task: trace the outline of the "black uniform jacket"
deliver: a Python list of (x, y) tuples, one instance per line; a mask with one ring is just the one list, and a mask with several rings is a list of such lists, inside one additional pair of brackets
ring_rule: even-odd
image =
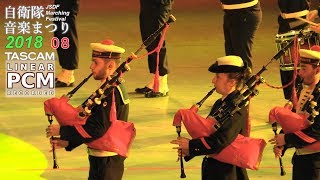
[[(320, 117), (318, 114), (314, 119), (314, 123), (312, 124), (307, 128), (293, 133), (289, 133), (285, 135), (285, 137), (286, 147), (290, 148), (291, 147), (301, 148), (303, 147), (311, 144), (310, 138), (314, 139), (318, 141), (320, 140)], [(317, 101), (318, 107), (320, 103), (320, 100)], [(300, 137), (295, 134), (295, 133), (299, 133), (300, 135)]]
[[(206, 142), (210, 147), (209, 149), (205, 147), (205, 146), (200, 139), (193, 139), (189, 141), (189, 150), (190, 156), (206, 155), (211, 154), (218, 153), (222, 150), (227, 146), (233, 142), (238, 135), (245, 132), (245, 130), (248, 118), (248, 113), (246, 105), (245, 107), (243, 107), (237, 112), (227, 120), (225, 122), (219, 129), (208, 137), (203, 137)], [(224, 102), (231, 103), (231, 102), (234, 97), (236, 93), (236, 91), (234, 91), (234, 92), (228, 95), (223, 101), (220, 99), (215, 102), (211, 110), (210, 114), (212, 114), (221, 106), (222, 102)]]

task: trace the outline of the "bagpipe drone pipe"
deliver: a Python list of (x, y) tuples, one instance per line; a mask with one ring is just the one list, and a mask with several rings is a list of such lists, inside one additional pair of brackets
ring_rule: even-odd
[[(165, 30), (170, 26), (168, 25), (176, 20), (174, 16), (170, 14), (168, 21), (145, 40), (137, 51), (127, 58), (125, 62), (121, 63), (112, 75), (108, 77), (104, 83), (93, 93), (78, 107), (74, 107), (68, 103), (69, 100), (73, 95), (92, 75), (91, 74), (86, 78), (76, 87), (66, 95), (59, 98), (52, 98), (44, 102), (44, 109), (50, 123), (52, 122), (52, 117), (53, 115), (61, 126), (74, 126), (82, 136), (88, 136), (82, 127), (86, 122), (87, 118), (91, 115), (91, 110), (97, 105), (101, 104), (101, 100), (113, 93), (114, 88), (123, 82), (121, 75), (130, 70), (129, 64), (133, 59), (137, 58), (136, 54), (147, 47)], [(112, 121), (111, 125), (105, 134), (100, 138), (93, 141), (94, 142), (87, 143), (88, 147), (95, 149), (110, 151), (115, 152), (122, 156), (127, 157), (129, 148), (135, 136), (135, 130), (133, 122), (127, 122), (116, 119), (115, 112), (110, 112), (110, 121)]]

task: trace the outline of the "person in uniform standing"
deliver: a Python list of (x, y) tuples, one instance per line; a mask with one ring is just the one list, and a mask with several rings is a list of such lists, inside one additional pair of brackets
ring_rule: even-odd
[[(292, 148), (297, 148), (292, 158), (293, 169), (292, 180), (311, 179), (320, 179), (320, 150), (311, 150), (305, 147), (320, 140), (320, 116), (316, 116), (313, 123), (309, 126), (307, 128), (290, 133), (281, 133), (277, 135), (272, 139), (268, 141), (274, 145), (274, 152), (277, 157), (281, 157), (283, 149)], [(299, 72), (300, 77), (303, 79), (303, 88), (300, 94), (298, 102), (296, 109), (296, 113), (302, 114), (306, 112), (304, 107), (306, 103), (312, 96), (312, 92), (319, 82), (320, 78), (320, 47), (318, 46), (316, 51), (316, 47), (311, 47), (311, 50), (301, 49), (299, 51), (301, 63), (301, 68)]]
[[(221, 152), (226, 147), (234, 141), (239, 134), (245, 135), (247, 131), (248, 115), (248, 107), (244, 106), (221, 125), (219, 129), (208, 137), (199, 138), (190, 140), (190, 139), (184, 137), (180, 137), (176, 140), (171, 141), (170, 143), (180, 145), (174, 149), (182, 149), (182, 155), (191, 157), (203, 155), (215, 154)], [(209, 67), (209, 71), (216, 74), (215, 75), (212, 80), (217, 92), (223, 96), (215, 102), (210, 112), (209, 116), (211, 116), (225, 103), (232, 103), (233, 100), (238, 91), (242, 87), (249, 77), (251, 73), (251, 69), (246, 67), (243, 60), (238, 56), (226, 56), (217, 59), (217, 61)], [(202, 162), (202, 180), (207, 180), (216, 179), (220, 180), (235, 179), (249, 179), (247, 173), (246, 169), (230, 164), (219, 161), (208, 156), (206, 156)]]
[[(91, 142), (103, 136), (110, 127), (111, 125), (111, 114), (113, 102), (112, 101), (112, 95), (109, 95), (101, 100), (101, 104), (94, 107), (91, 114), (87, 119), (85, 124), (81, 126), (82, 131), (79, 131), (79, 127), (73, 126), (67, 126), (51, 125), (46, 129), (47, 133), (47, 137), (56, 136), (60, 135), (60, 139), (52, 140), (52, 143), (58, 148), (64, 148), (68, 151), (70, 151), (82, 144)], [(100, 149), (93, 149), (88, 146), (88, 151), (90, 167), (88, 180), (121, 180), (124, 172), (124, 163), (125, 157), (121, 156), (115, 152), (107, 151)], [(93, 50), (92, 57), (92, 62), (90, 66), (94, 79), (103, 82), (115, 72), (120, 62), (121, 54), (125, 51), (123, 48), (113, 45), (113, 41), (107, 40), (100, 43), (91, 43), (90, 45)], [(114, 88), (114, 99), (116, 110), (116, 118), (120, 120), (127, 121), (129, 112), (129, 102), (128, 95), (125, 90), (124, 86), (121, 84)], [(63, 108), (57, 110), (63, 111)]]

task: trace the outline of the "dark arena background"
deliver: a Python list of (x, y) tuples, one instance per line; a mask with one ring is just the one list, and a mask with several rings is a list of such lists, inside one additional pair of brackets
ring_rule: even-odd
[[(169, 142), (177, 137), (175, 128), (172, 124), (173, 117), (176, 111), (181, 108), (189, 108), (193, 104), (201, 100), (212, 88), (211, 80), (213, 76), (207, 69), (215, 59), (224, 55), (224, 40), (222, 26), (223, 13), (219, 1), (209, 0), (176, 0), (172, 12), (177, 20), (169, 26), (166, 39), (169, 61), (169, 65), (171, 72), (168, 77), (170, 91), (168, 97), (148, 99), (141, 95), (134, 93), (134, 89), (145, 85), (148, 74), (146, 58), (130, 62), (131, 70), (124, 75), (125, 83), (130, 95), (130, 109), (129, 120), (135, 124), (137, 134), (128, 157), (125, 162), (124, 180), (139, 180), (146, 179), (159, 180), (180, 179), (180, 165), (177, 161), (177, 152)], [(4, 55), (6, 39), (4, 31), (4, 10), (6, 6), (33, 5), (43, 5), (54, 4), (49, 0), (0, 0), (1, 35), (0, 39), (1, 45), (1, 72), (0, 80), (1, 84), (0, 119), (0, 172), (2, 179), (26, 179), (71, 180), (88, 179), (88, 161), (85, 144), (71, 152), (67, 152), (63, 149), (56, 150), (57, 160), (60, 168), (56, 170), (52, 169), (52, 154), (49, 139), (45, 137), (45, 129), (49, 124), (43, 110), (43, 103), (47, 98), (9, 98), (5, 96), (5, 59)], [(119, 1), (103, 0), (81, 0), (77, 23), (79, 40), (80, 64), (79, 69), (74, 72), (77, 84), (90, 73), (91, 53), (89, 42), (99, 42), (104, 39), (111, 39), (118, 45), (125, 48), (124, 60), (139, 48), (141, 44), (139, 28), (139, 0), (123, 0)], [(277, 16), (279, 12), (276, 1), (266, 0), (260, 0), (263, 12), (263, 19), (255, 38), (253, 50), (253, 72), (257, 73), (277, 52), (275, 38), (277, 31)], [(251, 136), (268, 140), (274, 136), (271, 126), (268, 122), (268, 114), (270, 109), (275, 106), (283, 106), (286, 102), (283, 96), (282, 89), (271, 88), (265, 84), (258, 86), (259, 94), (250, 101)], [(263, 178), (268, 180), (291, 179), (292, 170), (291, 159), (294, 150), (288, 150), (283, 158), (283, 162), (287, 175), (280, 176), (279, 162), (274, 156), (271, 143), (266, 145), (258, 171), (248, 170), (250, 179), (255, 180)], [(75, 106), (79, 105), (100, 85), (91, 79), (71, 98), (70, 103)], [(262, 75), (267, 83), (280, 87), (279, 61), (273, 61)], [(198, 157), (185, 164), (185, 170), (188, 180), (201, 179), (201, 165), (202, 157)], [(215, 92), (202, 106), (199, 113), (205, 116), (209, 113), (210, 108), (219, 95)], [(56, 98), (67, 93), (73, 88), (60, 88), (55, 91)], [(46, 42), (40, 51), (56, 52)], [(43, 37), (48, 42), (52, 37), (54, 33), (44, 32)], [(188, 136), (186, 130), (182, 128), (182, 136)], [(56, 73), (60, 71), (58, 62), (56, 62)], [(143, 50), (139, 55), (147, 52)]]

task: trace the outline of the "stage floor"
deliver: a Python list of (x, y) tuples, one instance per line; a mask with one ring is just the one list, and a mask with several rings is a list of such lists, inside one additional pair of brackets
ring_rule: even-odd
[[(125, 162), (124, 180), (133, 180), (150, 179), (154, 180), (171, 179), (179, 179), (180, 173), (176, 150), (172, 150), (173, 145), (168, 142), (177, 137), (175, 129), (172, 125), (173, 116), (178, 109), (191, 107), (191, 105), (201, 100), (212, 87), (211, 79), (214, 75), (206, 71), (215, 59), (224, 55), (224, 41), (222, 27), (222, 20), (223, 12), (217, 4), (207, 1), (199, 1), (202, 6), (189, 3), (187, 7), (181, 2), (176, 2), (173, 13), (177, 20), (170, 26), (166, 38), (170, 68), (169, 81), (170, 92), (168, 97), (153, 99), (147, 99), (140, 95), (134, 93), (135, 88), (144, 86), (149, 79), (146, 58), (130, 62), (131, 71), (125, 73), (125, 85), (130, 93), (130, 113), (129, 118), (135, 125), (137, 133), (129, 157)], [(22, 177), (30, 179), (68, 179), (72, 180), (87, 179), (88, 173), (88, 162), (85, 145), (80, 147), (71, 152), (67, 152), (61, 149), (56, 152), (60, 169), (52, 170), (52, 153), (49, 152), (50, 148), (49, 140), (45, 136), (45, 128), (49, 125), (43, 110), (43, 103), (46, 98), (5, 98), (4, 93), (4, 79), (1, 78), (0, 125), (1, 158), (0, 173), (11, 179), (17, 179)], [(138, 20), (138, 2), (129, 1), (129, 4), (119, 3), (115, 7), (105, 5), (85, 3), (81, 6), (78, 18), (78, 31), (80, 46), (80, 67), (75, 73), (77, 84), (90, 73), (91, 53), (88, 43), (97, 42), (107, 38), (114, 40), (116, 44), (125, 48), (124, 59), (137, 50), (141, 44)], [(274, 136), (271, 126), (267, 123), (269, 110), (275, 106), (282, 106), (286, 103), (281, 89), (273, 89), (263, 84), (258, 87), (260, 94), (252, 99), (250, 109), (252, 128), (251, 137), (263, 138), (267, 141)], [(259, 72), (263, 65), (267, 64), (276, 53), (275, 37), (277, 30), (277, 8), (263, 3), (263, 21), (255, 38), (253, 51), (254, 63), (253, 73)], [(283, 159), (287, 176), (280, 177), (279, 161), (274, 158), (272, 147), (269, 143), (265, 149), (259, 171), (248, 170), (250, 179), (259, 179), (264, 178), (270, 180), (291, 179), (291, 160), (292, 150), (287, 151)], [(75, 106), (79, 105), (98, 87), (98, 83), (90, 79), (73, 97), (70, 102)], [(262, 75), (267, 82), (280, 87), (279, 62), (275, 61), (270, 64)], [(184, 165), (188, 179), (201, 179), (201, 163), (202, 157), (198, 157)], [(208, 114), (211, 106), (220, 95), (214, 93), (201, 107), (200, 112), (204, 116)], [(56, 89), (56, 96), (58, 97), (69, 92), (71, 88)], [(40, 51), (56, 52), (48, 46)], [(50, 39), (53, 34), (45, 33), (45, 38)], [(5, 69), (1, 68), (1, 77), (5, 77)], [(182, 136), (187, 136), (187, 132), (183, 129)], [(106, 11), (100, 11), (104, 6)], [(4, 64), (4, 57), (0, 60)], [(144, 50), (139, 55), (145, 54)], [(57, 68), (56, 73), (61, 69)], [(99, 11), (94, 11), (96, 7)]]

